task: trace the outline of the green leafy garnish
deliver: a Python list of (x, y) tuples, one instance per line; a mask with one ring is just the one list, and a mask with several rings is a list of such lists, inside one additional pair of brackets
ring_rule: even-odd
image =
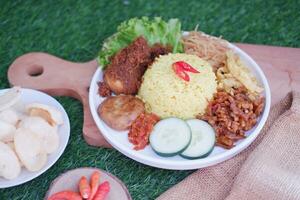
[(98, 57), (98, 62), (103, 69), (110, 63), (110, 58), (120, 50), (128, 45), (136, 39), (137, 37), (142, 36), (147, 40), (149, 45), (152, 45), (156, 43), (159, 43), (163, 45), (168, 45), (174, 48), (172, 53), (183, 52), (183, 46), (180, 41), (182, 35), (181, 28), (181, 22), (177, 19), (171, 19), (167, 22), (158, 17), (153, 18), (152, 20), (147, 17), (140, 18), (133, 18), (120, 24), (117, 29), (117, 33), (111, 36), (104, 41), (103, 45)]

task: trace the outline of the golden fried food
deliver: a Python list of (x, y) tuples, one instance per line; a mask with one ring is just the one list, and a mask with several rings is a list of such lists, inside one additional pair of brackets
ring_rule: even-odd
[(143, 101), (138, 98), (135, 97), (130, 95), (117, 95), (119, 96), (114, 96), (106, 98), (100, 105), (98, 108), (98, 113), (101, 119), (110, 127), (117, 130), (128, 130), (130, 127), (133, 121), (143, 112), (144, 112), (145, 108)]
[(125, 48), (116, 54), (112, 59), (111, 64), (107, 68), (104, 73), (104, 81), (112, 91), (116, 94), (133, 94), (137, 93), (140, 85), (141, 79), (144, 73), (147, 68), (147, 66), (150, 61), (151, 52), (146, 40), (142, 37), (138, 37), (135, 41)]
[(99, 95), (103, 96), (109, 96), (106, 88), (110, 89), (110, 90), (116, 94), (136, 94), (140, 86), (142, 77), (145, 71), (150, 64), (160, 55), (168, 54), (172, 48), (168, 46), (164, 46), (160, 44), (156, 44), (150, 47), (145, 39), (141, 36), (136, 39), (128, 46), (119, 51), (116, 55), (112, 57), (111, 62), (108, 66), (104, 73), (104, 82), (106, 89), (102, 83), (101, 86)]
[(207, 121), (211, 124), (214, 128), (216, 132), (216, 144), (227, 149), (233, 148), (235, 142), (246, 137), (245, 132), (253, 128), (256, 124), (259, 117), (263, 111), (265, 102), (264, 98), (260, 97), (254, 100), (252, 100), (248, 97), (246, 88), (242, 86), (234, 90), (232, 95), (224, 91), (219, 91), (215, 94), (214, 99), (210, 101), (208, 106), (204, 115), (199, 115), (197, 118)]

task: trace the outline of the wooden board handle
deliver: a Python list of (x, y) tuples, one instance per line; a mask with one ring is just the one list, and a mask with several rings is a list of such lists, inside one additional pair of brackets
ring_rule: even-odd
[(110, 147), (96, 126), (92, 118), (89, 107), (88, 96), (88, 92), (91, 80), (92, 77), (98, 65), (96, 60), (84, 63), (76, 63), (67, 61), (45, 53), (36, 52), (38, 53), (28, 53), (16, 59), (11, 65), (8, 71), (8, 80), (13, 87), (17, 85), (26, 88), (30, 88), (42, 91), (54, 96), (71, 96), (81, 101), (83, 105), (84, 113), (83, 135), (88, 144), (96, 146)]

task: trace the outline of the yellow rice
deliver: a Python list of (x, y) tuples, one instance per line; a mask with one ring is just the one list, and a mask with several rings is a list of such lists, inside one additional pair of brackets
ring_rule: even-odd
[[(169, 55), (160, 56), (147, 70), (144, 75), (142, 84), (137, 95), (146, 103), (146, 108), (148, 112), (153, 112), (162, 118), (173, 117), (178, 117), (184, 119), (195, 118), (195, 115), (204, 113), (209, 101), (212, 99), (217, 87), (216, 78), (211, 66), (209, 63), (194, 55), (182, 54), (167, 54)], [(172, 64), (178, 61), (182, 61), (186, 62), (201, 72), (199, 73), (194, 73), (188, 72), (190, 79), (189, 83), (178, 77), (173, 70)]]

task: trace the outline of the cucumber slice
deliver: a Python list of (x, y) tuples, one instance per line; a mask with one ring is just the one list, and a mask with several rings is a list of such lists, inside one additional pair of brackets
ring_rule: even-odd
[(183, 120), (176, 118), (168, 118), (160, 121), (155, 125), (149, 139), (150, 140), (150, 144), (152, 148), (157, 154), (161, 156), (168, 157), (174, 156), (181, 153), (182, 152), (189, 146), (192, 136), (191, 135), (191, 130), (187, 123)]
[(190, 127), (192, 131), (192, 139), (190, 144), (187, 149), (183, 152), (181, 154), (182, 157), (189, 159), (194, 159), (207, 157), (213, 150), (215, 145), (215, 132), (213, 128), (206, 122), (202, 120), (195, 119), (191, 119), (186, 121)]

